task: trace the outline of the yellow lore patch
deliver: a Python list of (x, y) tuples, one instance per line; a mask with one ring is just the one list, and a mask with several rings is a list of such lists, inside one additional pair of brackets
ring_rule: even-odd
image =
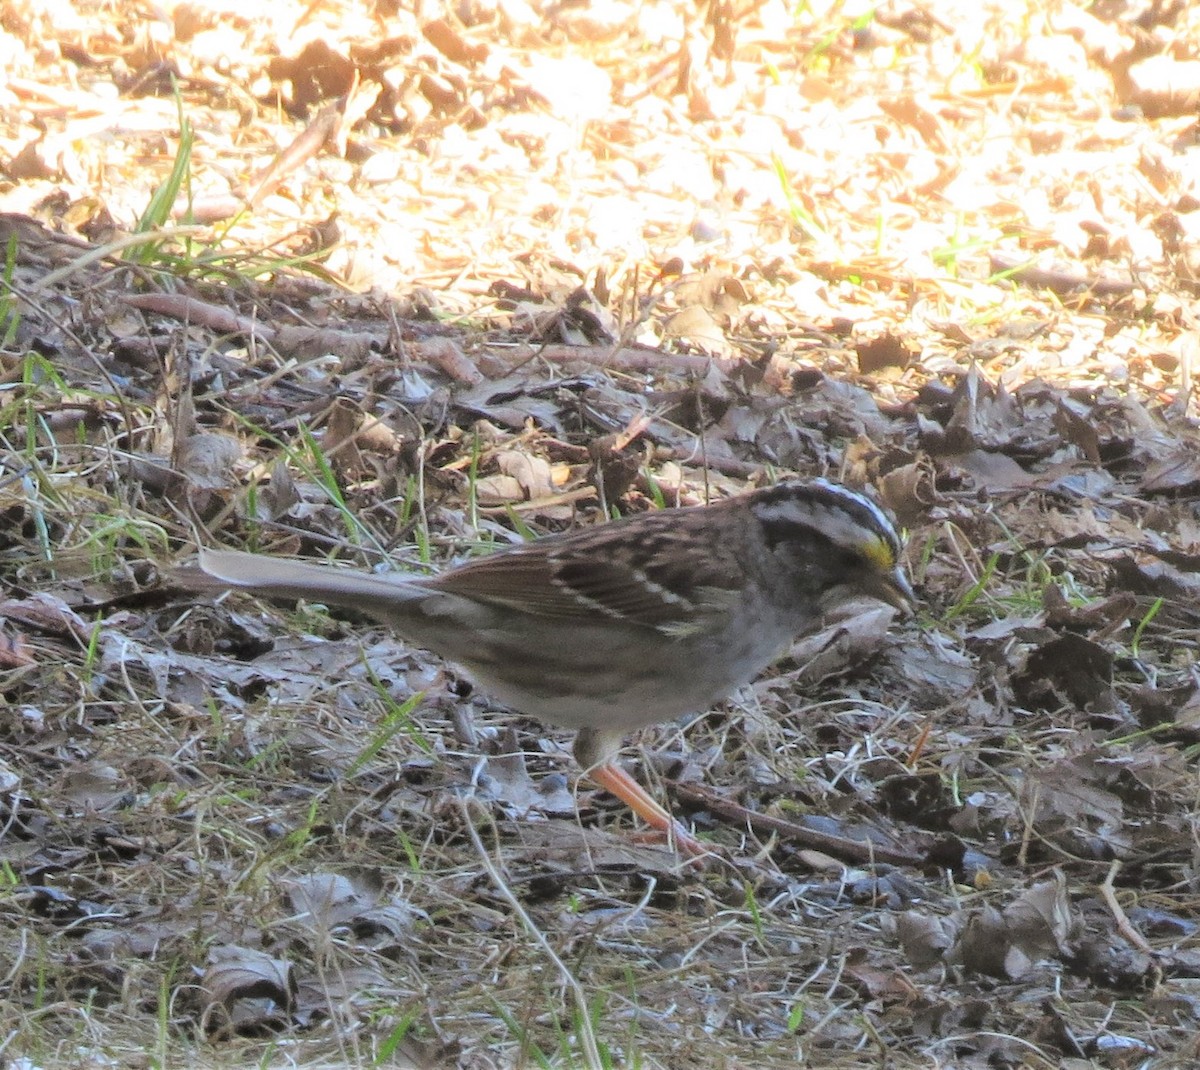
[(866, 541), (862, 548), (864, 555), (882, 571), (890, 571), (896, 566), (896, 559), (892, 547), (888, 541), (882, 538), (876, 537)]

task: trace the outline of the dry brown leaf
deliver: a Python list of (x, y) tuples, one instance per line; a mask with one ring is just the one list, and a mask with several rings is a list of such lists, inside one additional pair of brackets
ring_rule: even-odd
[(944, 960), (949, 950), (955, 945), (961, 934), (961, 920), (950, 917), (937, 917), (914, 910), (901, 912), (894, 919), (895, 934), (909, 963), (919, 969)]
[(292, 964), (258, 950), (234, 945), (213, 947), (209, 954), (209, 962), (201, 979), (202, 1006), (201, 1024), (206, 1033), (224, 1036), (278, 1029), (285, 1023), (294, 1002), (296, 985)]
[(69, 636), (86, 643), (92, 630), (61, 598), (45, 593), (38, 593), (22, 599), (12, 599), (0, 601), (0, 618), (5, 618), (54, 635)]
[(37, 659), (30, 651), (23, 637), (19, 635), (0, 634), (0, 668), (12, 668), (37, 664)]

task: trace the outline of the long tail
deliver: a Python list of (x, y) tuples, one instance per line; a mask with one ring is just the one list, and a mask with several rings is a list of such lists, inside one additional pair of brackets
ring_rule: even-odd
[(312, 599), (339, 606), (358, 609), (387, 619), (401, 612), (403, 607), (415, 600), (428, 597), (430, 592), (421, 588), (418, 578), (401, 574), (392, 576), (233, 551), (222, 551), (200, 548), (198, 563), (203, 572), (221, 584), (249, 590), (257, 594), (271, 597)]

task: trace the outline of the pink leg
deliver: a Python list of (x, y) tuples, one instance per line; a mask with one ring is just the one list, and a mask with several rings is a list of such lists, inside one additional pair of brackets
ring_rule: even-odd
[(587, 770), (587, 775), (598, 785), (624, 802), (639, 816), (654, 829), (665, 834), (684, 853), (695, 858), (712, 852), (674, 820), (670, 814), (643, 789), (631, 775), (614, 762), (604, 762)]

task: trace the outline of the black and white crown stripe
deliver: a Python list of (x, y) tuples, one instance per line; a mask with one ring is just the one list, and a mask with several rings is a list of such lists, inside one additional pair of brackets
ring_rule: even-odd
[[(881, 507), (867, 496), (819, 478), (803, 484), (785, 483), (765, 493), (755, 509), (763, 523), (782, 522), (807, 526), (827, 537), (834, 545), (854, 549), (862, 548), (864, 537), (873, 537), (884, 542), (893, 560), (898, 559), (901, 551), (900, 539), (891, 520)], [(797, 494), (798, 489), (807, 493)]]

